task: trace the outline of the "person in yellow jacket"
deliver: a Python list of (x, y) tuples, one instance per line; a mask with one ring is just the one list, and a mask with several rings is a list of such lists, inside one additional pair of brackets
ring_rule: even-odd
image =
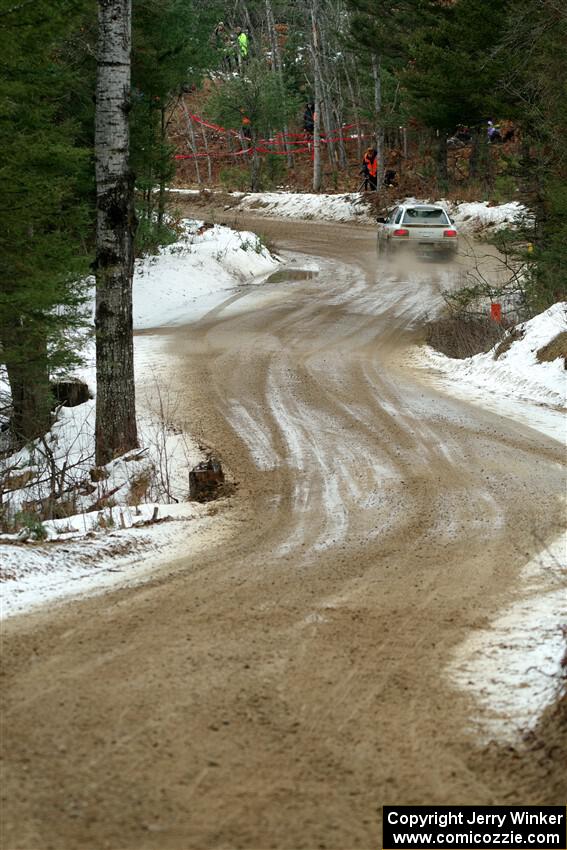
[(249, 48), (249, 44), (248, 35), (239, 26), (236, 30), (237, 44), (237, 50), (238, 54), (239, 62), (243, 62), (247, 60), (248, 56)]

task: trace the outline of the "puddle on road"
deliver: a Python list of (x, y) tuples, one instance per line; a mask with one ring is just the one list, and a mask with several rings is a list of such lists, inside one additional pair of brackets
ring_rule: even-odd
[(318, 276), (319, 272), (317, 270), (295, 269), (283, 269), (275, 272), (270, 275), (266, 282), (269, 283), (277, 283), (291, 281), (297, 281), (308, 280)]

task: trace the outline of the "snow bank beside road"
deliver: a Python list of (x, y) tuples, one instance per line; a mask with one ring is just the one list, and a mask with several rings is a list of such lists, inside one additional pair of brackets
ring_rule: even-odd
[[(341, 194), (337, 195), (280, 193), (252, 193), (241, 196), (236, 209), (290, 218), (350, 222), (356, 221), (367, 224), (374, 224), (376, 219), (369, 202), (374, 197), (370, 194), (361, 193)], [(455, 222), (463, 229), (478, 230), (489, 228), (493, 230), (518, 224), (528, 213), (527, 209), (517, 201), (498, 205), (490, 205), (488, 201), (469, 203), (455, 203), (445, 200), (407, 198), (386, 203), (392, 208), (398, 203), (425, 203), (440, 204), (446, 208)]]
[[(229, 207), (237, 211), (296, 219), (344, 222), (359, 222), (365, 224), (375, 224), (375, 215), (369, 204), (375, 195), (360, 192), (337, 194), (296, 193), (280, 191), (272, 192), (244, 193), (240, 192), (222, 193), (222, 197), (231, 199)], [(476, 231), (485, 229), (496, 230), (504, 227), (517, 225), (529, 212), (526, 207), (517, 201), (501, 204), (491, 205), (489, 201), (455, 203), (448, 200), (405, 198), (396, 200), (382, 199), (389, 208), (402, 203), (427, 203), (440, 204), (446, 208), (455, 222), (464, 230)], [(198, 190), (184, 189), (171, 189), (172, 193), (196, 197), (202, 195)], [(206, 194), (207, 199), (214, 199), (215, 192)]]
[[(7, 543), (0, 546), (0, 555), (2, 559), (2, 588), (0, 614), (2, 619), (22, 613), (36, 606), (80, 594), (92, 595), (111, 588), (143, 581), (148, 574), (166, 560), (184, 557), (189, 561), (193, 551), (198, 551), (198, 536), (215, 525), (215, 532), (218, 536), (218, 515), (210, 506), (193, 503), (176, 505), (141, 505), (138, 512), (133, 508), (114, 508), (115, 526), (103, 530), (93, 527), (88, 536), (72, 535), (56, 543), (47, 542), (26, 546)], [(64, 520), (71, 527), (81, 527), (85, 517), (81, 515)], [(158, 510), (158, 523), (142, 524), (152, 518), (156, 506)], [(126, 529), (121, 528), (121, 516), (126, 518)]]
[(183, 224), (183, 235), (173, 244), (162, 248), (158, 256), (146, 257), (136, 263), (133, 285), (133, 303), (134, 325), (136, 330), (186, 323), (200, 318), (203, 313), (238, 284), (260, 280), (261, 276), (269, 273), (277, 267), (278, 261), (267, 249), (256, 234), (218, 225), (208, 226), (201, 221), (186, 220)]
[[(359, 192), (342, 194), (322, 194), (278, 191), (272, 192), (243, 193), (239, 192), (221, 193), (223, 198), (229, 198), (232, 203), (228, 207), (236, 211), (295, 219), (346, 222), (359, 221), (366, 224), (376, 222), (367, 203), (369, 196)], [(181, 195), (192, 196), (200, 195), (199, 191), (187, 189), (171, 189), (170, 192)], [(209, 192), (205, 197), (214, 200), (215, 192)]]
[[(484, 744), (493, 738), (514, 744), (525, 731), (535, 726), (544, 710), (559, 694), (562, 682), (562, 661), (565, 651), (564, 623), (567, 616), (566, 573), (567, 564), (565, 560), (567, 537), (564, 533), (521, 570), (516, 587), (517, 601), (502, 610), (492, 623), (471, 635), (458, 647), (446, 672), (453, 685), (471, 692), (478, 706), (473, 723)], [(503, 341), (489, 352), (462, 360), (451, 359), (427, 347), (420, 350), (416, 360), (421, 368), (434, 369), (440, 386), (452, 394), (519, 421), (556, 439), (565, 445), (566, 431), (567, 372), (565, 368), (565, 348), (557, 347), (555, 359), (541, 363), (537, 354), (567, 330), (567, 302), (554, 305), (539, 315), (515, 327)]]
[(491, 206), (488, 201), (452, 204), (447, 204), (451, 212), (453, 220), (462, 228), (475, 230), (484, 229), (488, 227), (493, 230), (501, 229), (519, 224), (529, 213), (526, 207), (519, 202), (515, 201), (503, 204)]
[(460, 360), (450, 358), (428, 347), (421, 348), (415, 357), (418, 366), (435, 372), (439, 385), (460, 397), (491, 407), (499, 406), (502, 412), (516, 416), (519, 407), (527, 402), (540, 406), (540, 410), (525, 408), (529, 424), (560, 440), (565, 440), (565, 421), (563, 412), (567, 399), (567, 373), (563, 356), (559, 355), (550, 362), (539, 362), (537, 353), (560, 334), (567, 331), (567, 302), (559, 302), (538, 316), (515, 327), (503, 341), (489, 352)]
[(243, 196), (238, 205), (238, 209), (295, 219), (334, 221), (340, 222), (359, 221), (372, 224), (375, 220), (366, 202), (368, 197), (361, 193), (331, 195), (327, 194), (299, 194), (283, 193), (253, 193)]

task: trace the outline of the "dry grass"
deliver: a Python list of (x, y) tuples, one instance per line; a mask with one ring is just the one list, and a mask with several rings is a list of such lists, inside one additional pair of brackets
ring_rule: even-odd
[(129, 502), (137, 507), (146, 497), (151, 484), (151, 474), (149, 470), (144, 470), (130, 480), (130, 493)]
[(561, 332), (548, 343), (537, 351), (536, 355), (538, 362), (550, 362), (558, 358), (564, 358), (565, 367), (567, 370), (567, 331)]
[(524, 331), (514, 327), (496, 348), (494, 354), (494, 360), (498, 360), (503, 355), (508, 352), (514, 342), (518, 341), (524, 337)]
[(455, 314), (429, 322), (426, 326), (426, 341), (430, 346), (452, 358), (463, 359), (479, 353), (487, 352), (502, 339), (505, 332), (501, 325), (488, 318), (480, 317), (472, 317), (461, 314)]

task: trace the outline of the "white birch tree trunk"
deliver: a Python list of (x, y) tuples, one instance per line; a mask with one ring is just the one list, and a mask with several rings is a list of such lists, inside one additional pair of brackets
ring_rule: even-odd
[(98, 0), (99, 35), (97, 61), (95, 136), (95, 168), (97, 201), (96, 268), (96, 312), (95, 316), (97, 384), (96, 413), (96, 463), (102, 466), (116, 456), (137, 446), (133, 352), (132, 283), (134, 260), (133, 241), (136, 223), (134, 207), (134, 188), (129, 166), (129, 122), (131, 27), (131, 0)]

